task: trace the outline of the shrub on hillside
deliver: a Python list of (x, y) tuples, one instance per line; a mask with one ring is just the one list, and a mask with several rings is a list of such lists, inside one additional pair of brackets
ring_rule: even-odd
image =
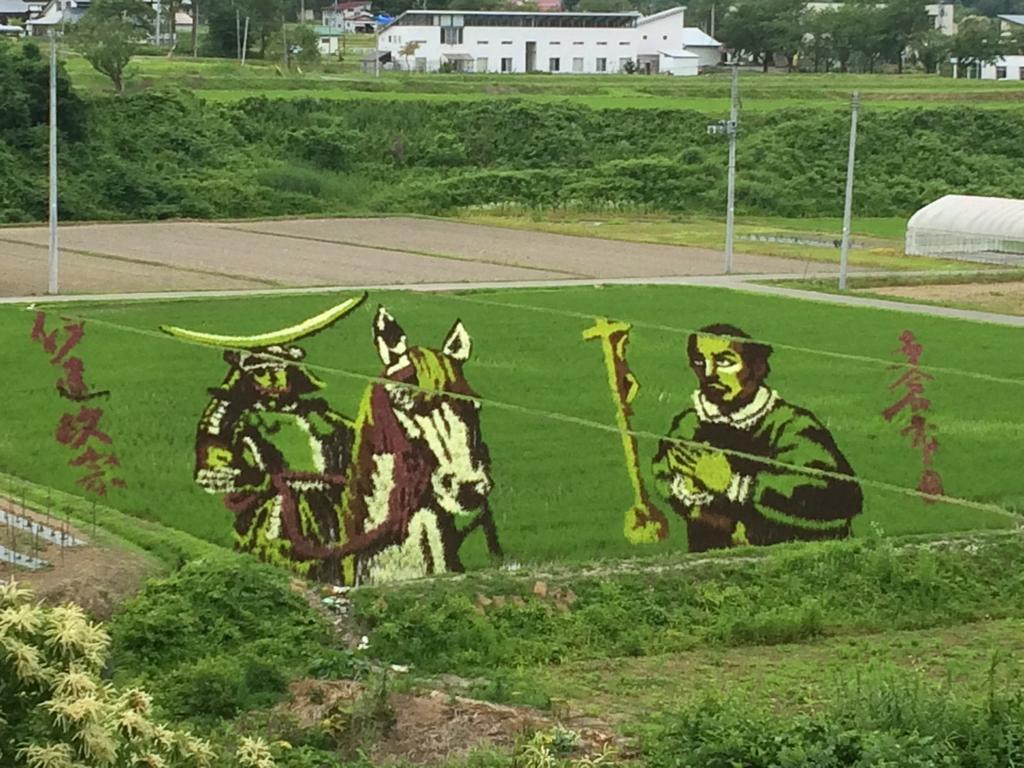
[(248, 558), (234, 558), (223, 561), (195, 561), (168, 578), (151, 580), (137, 597), (128, 602), (109, 624), (113, 643), (112, 668), (117, 679), (142, 681), (153, 690), (155, 703), (175, 718), (207, 721), (233, 717), (237, 712), (271, 703), (281, 695), (290, 679), (307, 675), (314, 669), (347, 670), (351, 665), (343, 663), (350, 655), (340, 647), (320, 615), (291, 587), (287, 574)]
[[(151, 718), (150, 696), (138, 687), (119, 690), (102, 681), (101, 674), (106, 662), (109, 639), (103, 628), (88, 621), (78, 606), (46, 607), (32, 602), (31, 592), (12, 581), (0, 585), (0, 764), (14, 768), (70, 768), (74, 766), (107, 766), (114, 768), (143, 765), (177, 768), (209, 766), (218, 757), (210, 745), (186, 732), (173, 730)], [(268, 747), (258, 740), (242, 739), (236, 757), (240, 768), (261, 768), (272, 765)]]

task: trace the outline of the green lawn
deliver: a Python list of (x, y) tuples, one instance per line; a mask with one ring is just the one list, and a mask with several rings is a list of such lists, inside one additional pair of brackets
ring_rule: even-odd
[[(722, 249), (725, 241), (725, 221), (693, 216), (641, 216), (589, 214), (558, 211), (526, 212), (519, 208), (496, 209), (492, 207), (463, 210), (462, 219), (473, 223), (628, 241)], [(797, 259), (816, 264), (839, 264), (839, 248), (748, 239), (752, 236), (805, 237), (814, 240), (839, 240), (843, 222), (838, 218), (737, 217), (735, 251)], [(850, 264), (855, 267), (875, 269), (943, 271), (965, 268), (962, 262), (903, 255), (903, 241), (906, 219), (893, 218), (857, 218), (852, 223), (852, 238), (870, 247), (850, 249)]]
[[(879, 412), (897, 398), (889, 389), (901, 330), (911, 328), (925, 345), (923, 363), (941, 367), (927, 387), (941, 448), (936, 461), (949, 495), (1017, 509), (1024, 507), (1012, 443), (1022, 426), (1019, 404), (1024, 358), (1008, 352), (1020, 347), (1024, 331), (888, 312), (843, 308), (712, 289), (669, 287), (612, 288), (427, 295), (378, 292), (339, 327), (308, 342), (308, 358), (328, 384), (327, 397), (340, 411), (352, 415), (367, 377), (380, 368), (367, 334), (373, 306), (385, 303), (404, 324), (411, 342), (437, 346), (455, 318), (461, 317), (474, 338), (474, 358), (468, 365), (469, 379), (484, 399), (484, 434), (491, 447), (496, 485), (492, 501), (509, 558), (522, 561), (577, 560), (676, 550), (686, 545), (678, 523), (668, 542), (640, 550), (625, 542), (620, 529), (631, 496), (599, 348), (580, 339), (593, 315), (608, 315), (635, 323), (629, 358), (643, 386), (635, 407), (644, 468), (673, 415), (685, 407), (694, 384), (681, 359), (686, 330), (713, 322), (730, 321), (777, 345), (771, 381), (788, 399), (812, 409), (826, 422), (862, 479), (904, 487), (916, 486), (922, 458)], [(324, 309), (333, 297), (303, 296), (80, 306), (63, 310), (90, 320), (80, 351), (91, 386), (110, 391), (104, 424), (115, 441), (129, 487), (110, 496), (110, 505), (223, 544), (229, 542), (230, 518), (217, 499), (203, 494), (191, 482), (194, 425), (206, 402), (206, 388), (218, 384), (224, 369), (217, 351), (185, 345), (154, 332), (161, 322), (225, 332), (249, 332), (283, 326)], [(0, 438), (0, 470), (69, 491), (75, 487), (67, 449), (54, 443), (53, 432), (65, 404), (52, 389), (57, 376), (40, 347), (28, 341), (33, 315), (18, 308), (0, 310), (0, 363), (8, 374), (8, 422)], [(875, 524), (892, 534), (1007, 526), (1011, 519), (999, 513), (925, 502), (878, 487), (866, 487), (866, 510), (854, 527), (862, 533)], [(468, 553), (471, 565), (483, 563), (482, 550)], [(960, 370), (984, 373), (990, 380), (971, 379)]]
[[(693, 78), (659, 78), (623, 75), (594, 76), (413, 74), (401, 72), (384, 72), (378, 77), (360, 71), (355, 49), (345, 61), (325, 59), (323, 65), (303, 72), (281, 72), (278, 63), (252, 59), (244, 68), (232, 60), (152, 57), (136, 57), (128, 69), (128, 88), (133, 89), (173, 84), (193, 90), (211, 100), (232, 101), (258, 94), (273, 98), (382, 98), (398, 100), (465, 100), (515, 97), (539, 101), (566, 100), (597, 108), (689, 108), (718, 114), (729, 111), (729, 77), (721, 73)], [(1006, 108), (1024, 106), (1024, 84), (1016, 81), (966, 81), (923, 75), (767, 75), (745, 71), (740, 79), (743, 110), (759, 111), (811, 106), (834, 107), (848, 103), (853, 90), (860, 90), (863, 103), (870, 109), (898, 109), (919, 106), (963, 105)], [(109, 90), (109, 82), (75, 54), (68, 54), (68, 68), (77, 87), (95, 91)]]

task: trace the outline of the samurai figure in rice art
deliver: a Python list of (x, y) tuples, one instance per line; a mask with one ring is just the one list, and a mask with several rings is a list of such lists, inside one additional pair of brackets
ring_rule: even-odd
[(207, 492), (223, 496), (225, 506), (233, 513), (236, 549), (253, 553), (263, 561), (285, 565), (301, 575), (332, 582), (340, 579), (338, 558), (324, 558), (322, 548), (337, 543), (342, 533), (340, 506), (345, 472), (349, 463), (354, 434), (352, 423), (315, 394), (325, 385), (301, 364), (306, 354), (295, 342), (332, 326), (362, 302), (364, 295), (346, 301), (298, 325), (272, 333), (246, 337), (219, 336), (165, 326), (161, 329), (176, 337), (223, 348), (228, 370), (222, 385), (209, 390), (211, 398), (199, 422), (196, 435), (195, 482)]
[(481, 527), (490, 554), (502, 554), (487, 498), (492, 486), (489, 454), (481, 434), (478, 402), (462, 370), (470, 356), (472, 342), (462, 323), (457, 321), (439, 349), (408, 346), (404, 331), (382, 306), (373, 320), (373, 342), (385, 367), (380, 377), (367, 386), (354, 422), (341, 415), (317, 394), (324, 385), (301, 364), (305, 353), (294, 343), (335, 323), (364, 299), (359, 296), (284, 331), (250, 337), (224, 337), (167, 327), (163, 331), (189, 340), (228, 348), (223, 355), (230, 368), (222, 385), (210, 390), (211, 398), (197, 428), (195, 481), (208, 492), (223, 495), (226, 507), (234, 513), (236, 546), (269, 562), (283, 564), (310, 578), (344, 584), (379, 583), (464, 569), (459, 551), (468, 534)]

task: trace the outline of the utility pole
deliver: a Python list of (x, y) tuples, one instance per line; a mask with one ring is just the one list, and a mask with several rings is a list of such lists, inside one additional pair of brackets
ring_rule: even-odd
[(241, 63), (244, 67), (247, 57), (248, 31), (249, 31), (250, 17), (246, 16), (242, 41), (241, 56)]
[(731, 274), (733, 263), (734, 241), (735, 197), (736, 149), (738, 122), (738, 66), (734, 59), (732, 67), (731, 88), (731, 102), (728, 139), (729, 143), (727, 205), (725, 267), (725, 274)]
[(236, 58), (240, 63), (242, 60), (242, 53), (241, 48), (242, 44), (241, 37), (241, 32), (240, 11), (236, 6)]
[(191, 8), (192, 14), (192, 26), (191, 30), (192, 46), (192, 54), (193, 58), (198, 58), (198, 24), (199, 0), (192, 0)]
[(840, 259), (839, 289), (844, 292), (847, 288), (847, 276), (852, 210), (857, 127), (859, 107), (859, 92), (854, 91), (852, 99), (851, 126), (849, 140), (847, 173)]
[(48, 293), (55, 296), (59, 291), (59, 259), (57, 226), (58, 220), (57, 155), (57, 91), (56, 87), (57, 55), (56, 30), (51, 27), (50, 34), (49, 118), (49, 208)]
[(735, 185), (736, 155), (736, 146), (738, 127), (738, 66), (734, 60), (732, 67), (730, 120), (725, 121), (719, 121), (706, 127), (709, 135), (718, 135), (727, 137), (729, 146), (727, 208), (726, 231), (726, 246), (724, 272), (729, 275), (732, 270), (734, 241)]
[(289, 70), (289, 54), (287, 41), (285, 21), (286, 21), (284, 16), (282, 16), (282, 31), (283, 53), (283, 60), (285, 71)]

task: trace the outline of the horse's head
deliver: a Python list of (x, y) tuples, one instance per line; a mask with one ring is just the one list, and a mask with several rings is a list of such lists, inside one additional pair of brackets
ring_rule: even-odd
[(385, 366), (383, 376), (389, 404), (410, 445), (418, 448), (433, 468), (430, 481), (435, 501), (440, 509), (452, 514), (466, 514), (482, 505), (492, 486), (489, 470), (489, 453), (481, 435), (479, 405), (463, 373), (463, 365), (471, 356), (472, 340), (461, 321), (456, 321), (442, 343), (440, 350), (408, 345), (405, 332), (387, 310), (380, 306), (374, 320), (373, 337), (378, 353)]

